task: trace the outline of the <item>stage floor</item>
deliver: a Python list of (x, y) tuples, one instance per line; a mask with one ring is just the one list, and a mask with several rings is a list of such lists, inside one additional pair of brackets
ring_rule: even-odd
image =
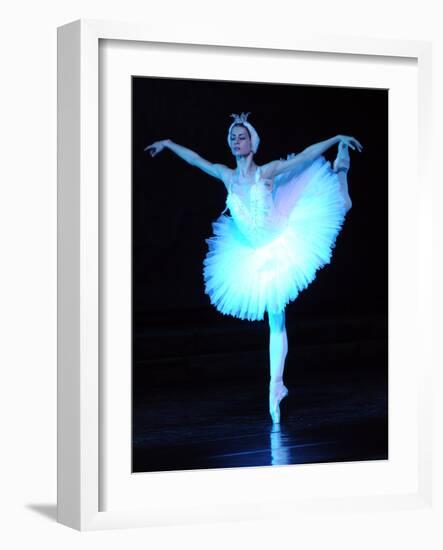
[(351, 376), (345, 372), (335, 371), (317, 378), (297, 376), (296, 368), (290, 368), (291, 375), (285, 378), (290, 393), (281, 404), (281, 423), (277, 428), (273, 426), (268, 411), (268, 397), (266, 381), (244, 378), (233, 381), (207, 380), (158, 385), (154, 388), (139, 388), (134, 399), (133, 430), (133, 472), (207, 469), (371, 460), (386, 460), (388, 455), (387, 381), (380, 370), (376, 373), (360, 372), (357, 364)]

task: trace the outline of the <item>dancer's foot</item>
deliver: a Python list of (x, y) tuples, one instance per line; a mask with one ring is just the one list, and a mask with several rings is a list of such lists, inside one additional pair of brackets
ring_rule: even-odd
[(335, 173), (342, 172), (347, 173), (349, 169), (350, 165), (350, 158), (349, 153), (348, 146), (345, 142), (340, 142), (338, 146), (338, 153), (336, 158), (333, 164), (333, 169)]
[(280, 424), (280, 403), (288, 394), (288, 389), (284, 385), (282, 381), (273, 382), (271, 381), (269, 388), (269, 410), (272, 420), (274, 424)]

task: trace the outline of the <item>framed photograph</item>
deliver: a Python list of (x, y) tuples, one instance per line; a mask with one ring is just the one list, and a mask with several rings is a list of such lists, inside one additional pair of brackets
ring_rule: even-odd
[(389, 510), (430, 507), (432, 496), (431, 460), (432, 297), (427, 289), (432, 258), (430, 212), (431, 43), (425, 42), (300, 35), (292, 40), (233, 34), (207, 37), (116, 22), (78, 21), (58, 29), (58, 284), (58, 521), (80, 530), (247, 519), (280, 518), (308, 511)]
[[(288, 84), (255, 83), (133, 76), (132, 81), (132, 362), (133, 473), (388, 459), (388, 253), (388, 90)], [(229, 121), (224, 110), (243, 104), (262, 117), (259, 148), (252, 154), (248, 133), (259, 136), (248, 114)], [(371, 152), (351, 137), (349, 151), (338, 149), (341, 141), (333, 129), (338, 127), (365, 143), (377, 143)], [(237, 176), (251, 158), (250, 171), (259, 169), (270, 178), (256, 184)], [(358, 218), (342, 202), (350, 196), (347, 189), (358, 180), (350, 193)], [(274, 160), (295, 149), (298, 156), (288, 160)], [(369, 159), (365, 170), (358, 156)], [(226, 139), (230, 125), (234, 143)], [(374, 192), (373, 181), (379, 181), (379, 192)], [(260, 206), (269, 199), (267, 214)], [(156, 140), (172, 134), (175, 140)], [(332, 168), (342, 162), (341, 173)]]

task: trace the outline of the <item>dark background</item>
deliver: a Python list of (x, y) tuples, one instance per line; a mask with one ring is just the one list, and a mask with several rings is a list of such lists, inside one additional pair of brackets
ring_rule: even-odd
[[(330, 381), (352, 381), (352, 395), (362, 396), (371, 384), (377, 389), (379, 419), (384, 419), (373, 434), (378, 443), (377, 457), (387, 455), (387, 325), (388, 303), (388, 90), (133, 77), (133, 446), (135, 471), (205, 467), (215, 464), (208, 459), (190, 459), (184, 440), (172, 464), (160, 444), (165, 432), (183, 433), (201, 424), (213, 430), (219, 419), (232, 416), (232, 396), (249, 390), (256, 383), (258, 393), (250, 397), (249, 415), (266, 415), (267, 359), (268, 333), (267, 320), (251, 322), (224, 316), (215, 310), (204, 292), (202, 266), (207, 249), (205, 239), (212, 235), (212, 224), (225, 207), (226, 190), (222, 182), (191, 166), (167, 149), (153, 158), (142, 150), (152, 142), (168, 138), (199, 153), (205, 159), (235, 168), (235, 161), (227, 145), (227, 132), (232, 120), (230, 113), (251, 112), (249, 119), (262, 139), (254, 161), (260, 165), (339, 134), (354, 136), (364, 145), (363, 153), (352, 151), (348, 183), (353, 206), (338, 237), (331, 263), (318, 271), (316, 279), (286, 309), (289, 350), (286, 366), (286, 380), (301, 387), (303, 381), (319, 388)], [(219, 391), (220, 406), (211, 422), (211, 403), (203, 414), (199, 388), (207, 392)], [(359, 457), (355, 454), (337, 457), (344, 460), (372, 458), (366, 453)], [(334, 147), (324, 154), (332, 162), (338, 149)], [(325, 461), (328, 457), (314, 457), (315, 461)], [(374, 403), (374, 393), (368, 402)]]

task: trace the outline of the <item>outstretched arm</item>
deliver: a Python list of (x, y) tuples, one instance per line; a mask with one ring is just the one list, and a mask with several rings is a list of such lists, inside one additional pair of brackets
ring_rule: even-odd
[(337, 135), (337, 136), (309, 146), (300, 153), (291, 157), (286, 160), (273, 161), (265, 165), (265, 169), (267, 177), (274, 177), (292, 169), (297, 168), (301, 169), (306, 165), (325, 152), (331, 147), (340, 142), (343, 142), (353, 149), (357, 149), (361, 151), (362, 147), (360, 143), (354, 138), (342, 135)]
[(210, 175), (219, 179), (223, 180), (229, 170), (227, 167), (221, 164), (215, 164), (206, 160), (194, 151), (185, 147), (175, 143), (169, 139), (155, 142), (144, 149), (146, 151), (150, 151), (151, 156), (153, 157), (165, 148), (167, 148), (174, 152), (175, 154), (193, 166), (195, 166)]

